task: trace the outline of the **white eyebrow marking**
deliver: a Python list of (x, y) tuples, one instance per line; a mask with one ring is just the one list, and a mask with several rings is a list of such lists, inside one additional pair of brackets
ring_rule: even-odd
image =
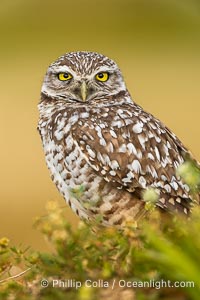
[(49, 70), (53, 72), (54, 73), (64, 72), (68, 72), (72, 74), (72, 75), (76, 73), (69, 67), (65, 65), (62, 66), (51, 66)]
[(107, 73), (112, 72), (116, 70), (116, 67), (101, 66), (98, 68), (97, 67), (94, 73), (96, 74), (100, 72), (109, 72)]

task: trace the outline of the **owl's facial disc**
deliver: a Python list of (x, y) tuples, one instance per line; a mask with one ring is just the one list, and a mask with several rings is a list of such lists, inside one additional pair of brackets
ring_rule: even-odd
[(42, 88), (42, 92), (50, 96), (56, 100), (74, 101), (82, 103), (98, 100), (118, 93), (126, 90), (126, 87), (120, 71), (116, 63), (108, 58), (96, 53), (79, 52), (75, 53), (70, 53), (60, 58), (54, 63), (50, 65), (44, 80)]

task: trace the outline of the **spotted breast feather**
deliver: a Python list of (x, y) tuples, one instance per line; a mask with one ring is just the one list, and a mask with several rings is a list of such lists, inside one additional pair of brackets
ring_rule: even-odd
[(180, 210), (187, 214), (191, 200), (188, 186), (181, 181), (180, 177), (176, 174), (176, 170), (179, 165), (183, 163), (188, 152), (177, 137), (157, 119), (143, 111), (140, 107), (134, 105), (133, 103), (123, 105), (116, 105), (99, 108), (91, 108), (89, 113), (83, 113), (84, 118), (80, 118), (78, 126), (72, 127), (72, 136), (76, 141), (90, 166), (108, 182), (113, 182), (117, 184), (118, 189), (124, 189), (133, 194), (133, 197), (135, 192), (141, 200), (143, 190), (150, 187), (156, 188), (159, 193), (159, 200), (156, 205), (163, 209), (168, 210)]

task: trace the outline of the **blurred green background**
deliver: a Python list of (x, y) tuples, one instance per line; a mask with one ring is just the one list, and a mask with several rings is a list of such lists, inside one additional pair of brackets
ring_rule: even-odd
[[(87, 50), (100, 52), (114, 59), (119, 65), (124, 75), (128, 87), (135, 101), (168, 125), (192, 151), (196, 157), (200, 159), (199, 121), (200, 107), (200, 0), (194, 0), (94, 0), (75, 0), (71, 1), (61, 0), (54, 1), (50, 0), (17, 0), (13, 1), (1, 0), (0, 9), (0, 63), (1, 95), (0, 128), (1, 143), (0, 170), (0, 236), (7, 236), (16, 244), (22, 243), (40, 249), (46, 247), (42, 235), (31, 226), (35, 217), (45, 214), (45, 206), (48, 200), (57, 199), (62, 207), (65, 203), (52, 183), (46, 166), (39, 136), (36, 129), (38, 117), (37, 105), (40, 95), (40, 90), (44, 74), (49, 64), (59, 56), (67, 51)], [(76, 227), (77, 217), (66, 207), (66, 216)]]

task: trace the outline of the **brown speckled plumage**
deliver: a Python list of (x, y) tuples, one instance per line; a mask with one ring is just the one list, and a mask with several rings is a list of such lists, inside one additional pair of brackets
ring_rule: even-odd
[[(74, 211), (82, 218), (91, 220), (101, 215), (103, 225), (123, 225), (130, 220), (136, 220), (145, 213), (144, 204), (142, 197), (143, 191), (150, 187), (154, 187), (159, 194), (157, 206), (164, 210), (172, 211), (177, 210), (188, 214), (190, 207), (191, 199), (188, 186), (182, 182), (176, 173), (177, 167), (184, 162), (186, 155), (190, 155), (188, 151), (174, 134), (162, 123), (133, 102), (124, 82), (118, 66), (110, 59), (100, 54), (89, 52), (73, 52), (61, 57), (49, 67), (43, 85), (41, 95), (41, 101), (39, 105), (40, 117), (38, 128), (42, 139), (47, 164), (57, 188)], [(98, 82), (95, 78), (97, 73), (107, 72), (110, 76), (106, 82)], [(70, 73), (73, 78), (63, 82), (58, 79), (59, 72)], [(86, 99), (81, 98), (83, 81), (86, 92)]]

